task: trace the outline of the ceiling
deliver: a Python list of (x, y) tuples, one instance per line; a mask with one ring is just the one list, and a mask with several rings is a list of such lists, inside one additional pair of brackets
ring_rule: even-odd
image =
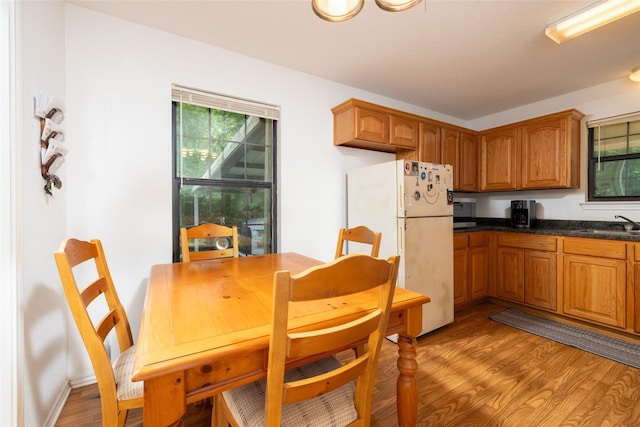
[(568, 1), (516, 0), (491, 1), (487, 0), (424, 0), (412, 9), (402, 12), (384, 12), (371, 0), (366, 0), (363, 10), (351, 21), (332, 23), (321, 20), (313, 12), (309, 0), (274, 1), (270, 0), (198, 1), (174, 0), (66, 0), (72, 3), (126, 20), (172, 33), (215, 46), (405, 102), (467, 121), (541, 100), (626, 77), (632, 68), (640, 65), (640, 12), (561, 44), (557, 44), (545, 36), (544, 31), (548, 24), (593, 2), (589, 0)]

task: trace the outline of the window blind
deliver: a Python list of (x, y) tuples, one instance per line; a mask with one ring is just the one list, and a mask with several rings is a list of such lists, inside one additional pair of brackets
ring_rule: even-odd
[(172, 101), (180, 102), (242, 114), (277, 120), (280, 120), (280, 107), (275, 105), (267, 104), (245, 99), (238, 98), (173, 84), (172, 87)]
[(622, 115), (605, 118), (591, 121), (587, 122), (587, 128), (593, 128), (620, 123), (624, 123), (629, 122), (636, 121), (640, 120), (640, 111)]

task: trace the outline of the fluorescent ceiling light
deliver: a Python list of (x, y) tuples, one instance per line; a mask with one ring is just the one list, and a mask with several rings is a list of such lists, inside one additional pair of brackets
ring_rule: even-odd
[(557, 43), (561, 43), (565, 41), (583, 34), (587, 32), (636, 12), (640, 11), (640, 0), (601, 0), (551, 24), (545, 29), (545, 34)]

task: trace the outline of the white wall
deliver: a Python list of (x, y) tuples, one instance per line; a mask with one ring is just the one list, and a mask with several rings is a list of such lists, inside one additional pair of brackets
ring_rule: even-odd
[[(64, 38), (64, 4), (60, 1), (29, 1), (20, 3), (19, 53), (18, 112), (19, 136), (18, 140), (19, 162), (17, 166), (19, 175), (17, 186), (19, 211), (22, 215), (17, 232), (18, 244), (17, 258), (20, 269), (18, 288), (20, 295), (20, 315), (24, 323), (24, 330), (22, 354), (24, 366), (23, 376), (24, 426), (44, 426), (57, 415), (52, 412), (67, 387), (67, 323), (68, 310), (54, 263), (53, 254), (66, 234), (66, 188), (56, 192), (55, 198), (45, 197), (43, 190), (44, 181), (40, 173), (40, 130), (39, 119), (34, 116), (34, 95), (39, 92), (64, 96), (65, 91)], [(60, 172), (63, 186), (66, 182), (63, 167)]]
[(537, 217), (545, 219), (561, 219), (609, 221), (616, 221), (613, 216), (620, 213), (640, 221), (640, 203), (586, 203), (588, 142), (586, 122), (593, 120), (640, 111), (640, 84), (633, 82), (626, 77), (615, 81), (540, 102), (524, 106), (480, 119), (468, 124), (469, 128), (482, 130), (559, 111), (575, 108), (585, 114), (581, 128), (581, 185), (580, 189), (506, 192), (476, 193), (468, 195), (477, 199), (477, 216), (482, 217), (508, 218), (510, 211), (510, 201), (514, 199), (536, 199)]

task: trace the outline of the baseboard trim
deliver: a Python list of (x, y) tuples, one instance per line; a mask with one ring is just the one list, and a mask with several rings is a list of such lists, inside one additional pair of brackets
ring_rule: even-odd
[(44, 427), (55, 427), (58, 419), (71, 392), (72, 388), (69, 380), (67, 380), (61, 389), (48, 417), (44, 424)]
[(69, 380), (70, 385), (72, 389), (73, 389), (96, 383), (97, 381), (95, 375), (90, 375), (88, 376), (70, 379)]
[(43, 427), (55, 427), (58, 419), (61, 413), (72, 390), (72, 389), (96, 383), (96, 379), (95, 375), (67, 380), (61, 389), (54, 405), (47, 419), (43, 425)]

